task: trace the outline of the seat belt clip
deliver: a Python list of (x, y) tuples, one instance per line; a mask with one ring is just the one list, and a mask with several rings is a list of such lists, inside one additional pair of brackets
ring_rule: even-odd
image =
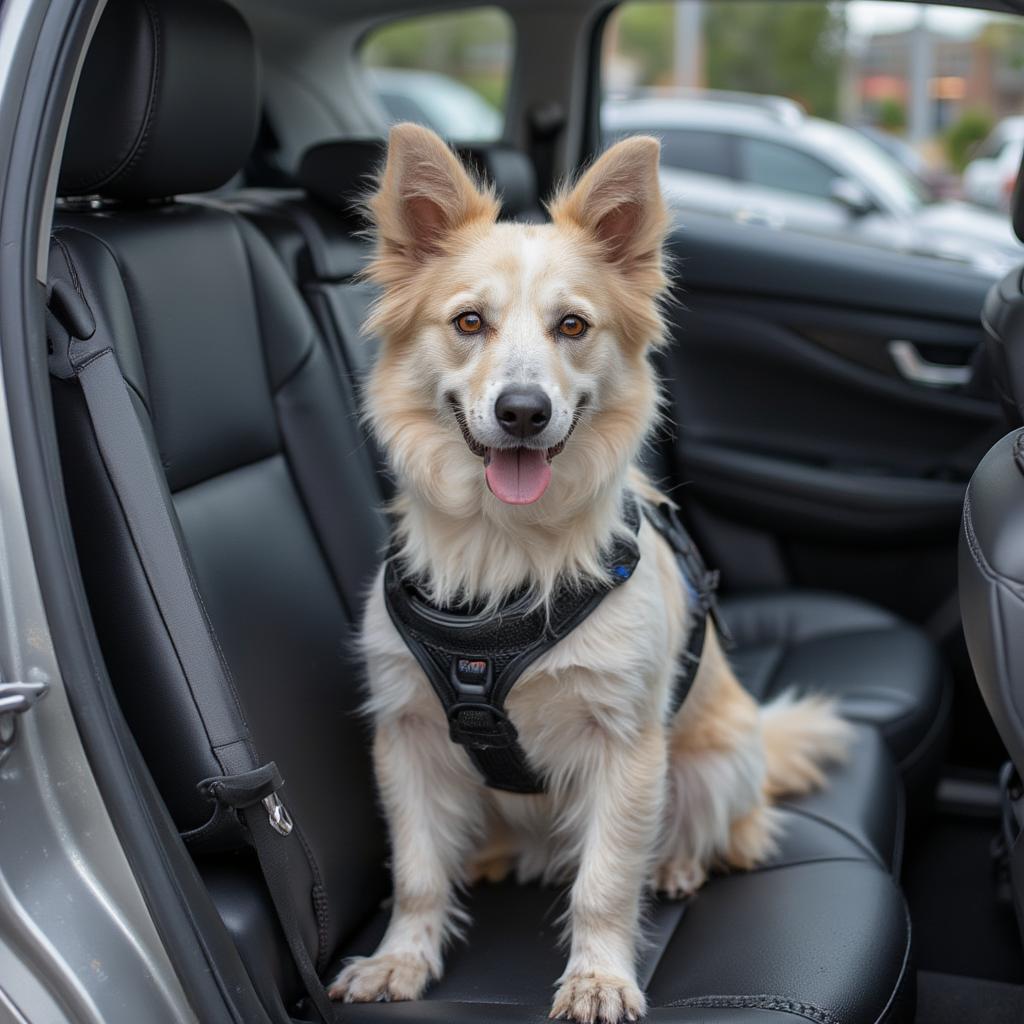
[(261, 803), (267, 812), (269, 824), (280, 836), (289, 836), (294, 826), (291, 816), (279, 796), (278, 791), (283, 785), (283, 780), (275, 763), (271, 761), (256, 769), (246, 772), (209, 778), (199, 784), (200, 789), (222, 805), (239, 810)]
[(289, 836), (293, 829), (293, 822), (287, 809), (276, 792), (262, 799), (263, 806), (267, 810), (269, 823), (276, 833), (282, 836)]

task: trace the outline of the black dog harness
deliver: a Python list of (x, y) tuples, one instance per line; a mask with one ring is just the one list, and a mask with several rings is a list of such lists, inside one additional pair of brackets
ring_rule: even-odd
[[(641, 557), (635, 538), (642, 519), (637, 498), (627, 494), (624, 514), (633, 536), (616, 540), (605, 556), (606, 579), (579, 586), (566, 583), (558, 587), (548, 607), (537, 607), (528, 592), (511, 597), (498, 611), (484, 615), (430, 604), (415, 580), (404, 575), (398, 556), (390, 556), (384, 574), (385, 603), (392, 621), (426, 675), (447, 714), (451, 741), (463, 745), (489, 787), (519, 793), (541, 793), (545, 785), (528, 763), (514, 726), (503, 709), (509, 692), (528, 666), (571, 632), (595, 610), (607, 594), (631, 578)], [(719, 614), (715, 596), (719, 573), (708, 571), (698, 551), (670, 505), (643, 505), (643, 514), (674, 549), (689, 595), (693, 622), (674, 687), (671, 714), (675, 714), (689, 692), (701, 661), (709, 613), (725, 643), (729, 637)]]

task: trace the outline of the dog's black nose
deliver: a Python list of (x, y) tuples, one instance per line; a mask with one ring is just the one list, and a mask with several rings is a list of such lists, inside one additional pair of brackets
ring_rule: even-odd
[(507, 388), (499, 395), (495, 404), (495, 415), (502, 428), (510, 435), (523, 439), (537, 435), (545, 428), (551, 417), (551, 402), (548, 396), (539, 386)]

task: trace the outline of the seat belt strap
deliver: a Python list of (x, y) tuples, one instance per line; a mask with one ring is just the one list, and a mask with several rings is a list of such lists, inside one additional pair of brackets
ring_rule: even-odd
[(278, 793), (283, 782), (274, 764), (260, 766), (231, 678), (205, 612), (172, 515), (162, 480), (111, 343), (73, 282), (58, 276), (51, 281), (49, 312), (66, 336), (51, 330), (51, 374), (60, 378), (78, 380), (101, 455), (147, 579), (223, 776), (203, 785), (209, 794), (239, 813), (246, 826), (301, 980), (321, 1020), (332, 1020), (331, 1004), (306, 947), (288, 884), (289, 847), (301, 842)]

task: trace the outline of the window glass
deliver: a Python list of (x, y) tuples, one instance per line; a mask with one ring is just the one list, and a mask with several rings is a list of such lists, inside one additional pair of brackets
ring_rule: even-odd
[[(666, 129), (659, 132), (662, 146), (662, 161), (664, 165), (676, 169), (717, 176), (727, 177), (733, 175), (732, 140), (720, 132)], [(608, 142), (610, 142), (638, 132), (615, 131), (612, 119), (608, 119)]]
[(740, 179), (754, 185), (786, 191), (790, 191), (825, 199), (830, 197), (833, 183), (837, 177), (836, 171), (814, 158), (791, 147), (759, 139), (744, 138), (738, 143)]
[(467, 142), (496, 140), (503, 132), (505, 104), (514, 46), (512, 23), (506, 13), (496, 8), (482, 7), (451, 13), (410, 18), (392, 22), (369, 33), (360, 50), (368, 80), (384, 111), (388, 124), (407, 119), (429, 127), (448, 139)]
[[(674, 206), (762, 225), (764, 230), (812, 232), (875, 247), (897, 247), (1002, 273), (1022, 260), (1024, 253), (1010, 230), (1007, 213), (1024, 145), (1024, 18), (984, 10), (873, 0), (762, 0), (637, 2), (620, 4), (609, 20), (603, 41), (601, 118), (605, 143), (628, 134), (649, 133), (660, 136), (667, 197)], [(824, 202), (803, 202), (810, 195)]]
[(680, 169), (714, 175), (729, 176), (732, 172), (730, 154), (730, 139), (719, 132), (669, 130), (662, 133), (663, 160), (667, 165)]

